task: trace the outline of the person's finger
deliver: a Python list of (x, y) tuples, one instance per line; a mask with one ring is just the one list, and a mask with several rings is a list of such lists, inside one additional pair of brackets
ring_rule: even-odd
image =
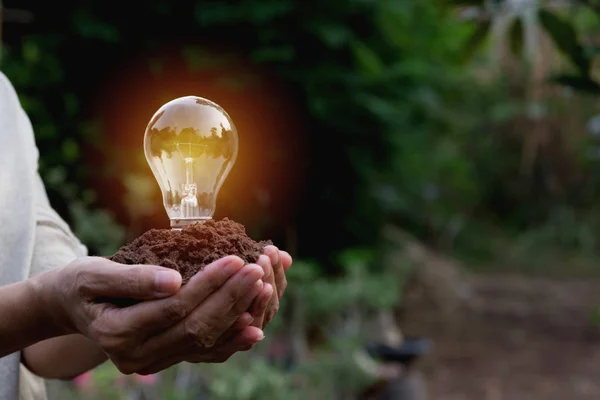
[(289, 253), (285, 251), (281, 251), (280, 249), (280, 255), (285, 272), (286, 271), (290, 268), (293, 262), (293, 259)]
[(237, 332), (227, 341), (214, 348), (198, 352), (192, 352), (185, 357), (185, 361), (193, 363), (206, 362), (225, 362), (229, 356), (240, 351), (246, 351), (252, 348), (255, 344), (264, 339), (264, 334), (262, 330), (256, 327), (247, 327), (242, 330)]
[(252, 316), (249, 312), (244, 312), (238, 319), (231, 328), (234, 331), (238, 331), (242, 330), (253, 322), (254, 318)]
[(245, 262), (237, 256), (226, 256), (208, 265), (201, 271), (194, 275), (179, 291), (176, 295), (163, 299), (143, 302), (118, 310), (117, 317), (140, 332), (147, 332), (147, 336), (173, 325), (184, 319), (188, 315), (203, 301), (213, 293), (223, 287), (226, 282), (243, 268)]
[[(274, 264), (272, 264), (272, 258), (268, 254), (269, 248), (274, 248), (274, 246), (268, 246), (264, 249), (266, 254), (260, 255), (257, 264), (261, 265), (266, 272), (265, 278), (263, 276), (263, 281), (269, 284), (275, 288), (276, 284), (274, 270)], [(277, 295), (273, 295), (268, 304), (267, 309), (271, 308), (271, 309), (279, 307), (279, 300)], [(252, 325), (261, 328), (263, 327), (264, 315), (252, 314), (255, 318), (255, 323)]]
[(142, 357), (167, 349), (179, 350), (193, 344), (206, 348), (211, 347), (218, 339), (249, 307), (253, 300), (263, 288), (260, 280), (264, 273), (261, 267), (255, 264), (249, 264), (245, 266), (218, 290), (212, 294), (204, 301), (187, 317), (174, 326), (149, 339), (141, 348)]
[(215, 344), (212, 348), (218, 348), (224, 344), (230, 341), (237, 335), (252, 323), (254, 319), (249, 312), (245, 312), (226, 332), (221, 335)]
[(265, 338), (264, 332), (260, 329), (255, 327), (250, 326), (241, 331), (231, 342), (231, 346), (239, 351), (244, 350), (248, 350), (248, 346), (252, 347), (252, 346), (261, 341)]
[[(245, 280), (251, 279), (247, 283), (254, 282), (254, 284), (244, 297), (238, 299), (225, 291), (216, 293), (207, 299), (204, 305), (205, 311), (208, 315), (215, 315), (212, 325), (214, 329), (204, 332), (200, 329), (199, 334), (196, 335), (196, 342), (202, 347), (208, 348), (213, 346), (220, 336), (226, 332), (250, 307), (255, 298), (262, 292), (264, 285), (261, 277), (264, 272), (261, 270), (254, 270), (249, 272)], [(193, 331), (195, 322), (190, 319), (188, 329)], [(204, 316), (199, 316), (199, 318), (204, 318)], [(227, 309), (223, 307), (226, 305)]]
[(270, 302), (274, 295), (274, 290), (272, 285), (266, 284), (262, 291), (252, 304), (249, 310), (254, 319), (252, 326), (257, 327), (261, 329), (264, 328), (265, 320), (267, 313), (268, 306)]
[(79, 271), (77, 271), (75, 284), (80, 295), (93, 300), (100, 298), (122, 298), (144, 300), (158, 299), (173, 295), (180, 289), (182, 281), (181, 275), (177, 271), (163, 267), (151, 265), (124, 265), (99, 257), (89, 257), (83, 265), (79, 264)]
[(276, 282), (275, 281), (274, 269), (271, 260), (271, 258), (267, 255), (264, 254), (259, 256), (259, 257), (256, 263), (262, 267), (265, 274), (262, 279), (264, 283), (270, 284), (274, 286)]
[[(238, 332), (226, 342), (215, 348), (218, 352), (213, 362), (226, 362), (228, 357), (224, 359), (220, 359), (219, 354), (222, 355), (227, 354), (231, 355), (240, 351), (245, 351), (249, 350), (257, 343), (264, 339), (265, 335), (262, 330), (254, 326), (249, 326)], [(212, 362), (208, 359), (213, 355), (209, 350), (202, 354), (195, 354), (193, 353), (186, 358), (185, 361), (193, 363), (206, 362)]]
[(199, 349), (196, 347), (189, 347), (184, 351), (179, 354), (164, 358), (138, 371), (137, 374), (142, 375), (147, 375), (157, 373), (183, 361), (194, 363), (198, 363), (202, 362), (209, 363), (224, 362), (233, 354), (240, 351), (247, 351), (264, 338), (263, 331), (255, 327), (247, 327), (241, 331), (238, 331), (236, 335), (228, 342), (223, 344), (218, 348), (206, 349)]
[[(199, 355), (211, 354), (216, 351), (212, 349), (200, 349), (195, 344), (189, 346), (183, 351), (171, 351), (169, 355), (153, 363), (149, 366), (143, 369), (139, 374), (145, 374), (154, 373), (185, 360), (193, 355), (197, 357)], [(248, 312), (244, 312), (238, 319), (229, 329), (225, 334), (223, 334), (215, 346), (215, 348), (219, 348), (239, 335), (246, 328), (253, 322), (253, 317)], [(243, 346), (247, 347), (246, 342)]]
[(275, 287), (278, 300), (282, 297), (287, 285), (287, 280), (285, 275), (285, 271), (279, 249), (274, 246), (267, 246), (265, 249), (266, 255), (270, 258), (274, 276), (275, 283), (274, 287)]

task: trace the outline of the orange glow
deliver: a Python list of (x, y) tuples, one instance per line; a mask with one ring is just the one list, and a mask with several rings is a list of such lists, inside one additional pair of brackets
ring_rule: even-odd
[[(293, 215), (299, 192), (302, 188), (305, 133), (299, 111), (295, 108), (290, 95), (282, 85), (254, 66), (235, 58), (224, 64), (216, 62), (225, 54), (186, 49), (187, 55), (196, 57), (191, 63), (184, 60), (179, 50), (164, 51), (137, 57), (126, 65), (116, 69), (111, 78), (102, 84), (93, 108), (93, 114), (102, 120), (104, 131), (104, 143), (111, 146), (111, 155), (106, 161), (118, 169), (117, 174), (135, 173), (153, 177), (143, 155), (143, 137), (147, 125), (154, 112), (165, 103), (177, 97), (195, 95), (214, 101), (227, 111), (236, 125), (239, 133), (239, 151), (237, 160), (218, 196), (215, 218), (226, 216), (248, 225), (257, 224), (266, 212), (274, 225), (283, 228)], [(114, 210), (122, 209), (121, 196), (114, 196), (118, 187), (99, 180), (95, 183), (100, 189), (100, 202)], [(149, 227), (168, 227), (168, 219), (157, 191), (158, 213), (150, 218)], [(148, 59), (161, 59), (161, 65), (148, 63)]]

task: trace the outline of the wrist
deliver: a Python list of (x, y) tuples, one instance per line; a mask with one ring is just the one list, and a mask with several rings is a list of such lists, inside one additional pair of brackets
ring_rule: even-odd
[(29, 287), (28, 289), (30, 294), (38, 306), (38, 317), (52, 336), (60, 336), (76, 332), (71, 323), (65, 306), (65, 302), (60, 294), (57, 283), (60, 275), (58, 270), (54, 270), (34, 277), (26, 281)]

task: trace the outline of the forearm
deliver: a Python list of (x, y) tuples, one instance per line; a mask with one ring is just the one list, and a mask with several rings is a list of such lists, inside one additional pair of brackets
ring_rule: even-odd
[(91, 341), (81, 335), (71, 334), (42, 341), (26, 348), (23, 352), (23, 362), (33, 373), (47, 379), (70, 379), (97, 366), (107, 360), (107, 358), (103, 351)]
[(45, 303), (40, 299), (38, 287), (40, 283), (37, 277), (24, 281), (0, 287), (0, 357), (19, 351), (39, 341), (59, 335), (60, 333), (53, 323), (46, 310), (53, 305)]

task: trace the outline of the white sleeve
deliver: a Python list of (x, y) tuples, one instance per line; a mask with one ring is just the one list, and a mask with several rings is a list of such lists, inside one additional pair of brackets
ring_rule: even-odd
[[(19, 151), (24, 152), (18, 156), (24, 161), (19, 163), (20, 170), (9, 176), (0, 174), (0, 182), (10, 182), (10, 178), (17, 179), (18, 174), (23, 174), (23, 178), (28, 180), (27, 190), (31, 192), (27, 197), (28, 203), (26, 208), (30, 211), (23, 218), (31, 218), (35, 220), (35, 226), (31, 220), (31, 227), (32, 251), (29, 268), (25, 275), (30, 277), (55, 268), (64, 266), (77, 257), (87, 255), (87, 250), (75, 236), (67, 224), (50, 205), (44, 184), (38, 172), (38, 159), (39, 153), (36, 144), (32, 125), (30, 119), (20, 105), (16, 92), (5, 75), (0, 72), (0, 111), (5, 112), (12, 117), (13, 125), (6, 127), (4, 134), (9, 139), (19, 143)], [(20, 215), (7, 215), (5, 223), (14, 222)], [(19, 213), (19, 207), (10, 208), (15, 213)], [(15, 163), (9, 164), (6, 169), (15, 167)], [(15, 129), (18, 134), (18, 138), (13, 136)]]
[(43, 182), (38, 173), (36, 179), (36, 217), (35, 240), (30, 275), (32, 276), (45, 272), (49, 270), (67, 265), (76, 258), (87, 255), (87, 249), (75, 236), (67, 224), (50, 205)]

